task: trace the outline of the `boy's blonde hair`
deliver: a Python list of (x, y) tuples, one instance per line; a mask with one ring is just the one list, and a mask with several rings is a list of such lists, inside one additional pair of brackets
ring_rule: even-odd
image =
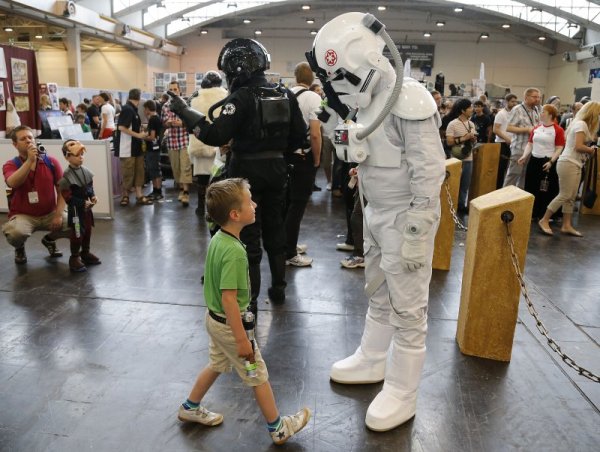
[(212, 220), (223, 227), (230, 219), (229, 215), (232, 210), (240, 209), (243, 199), (243, 194), (245, 189), (251, 189), (247, 180), (240, 178), (230, 178), (210, 184), (206, 192), (206, 205), (208, 214)]

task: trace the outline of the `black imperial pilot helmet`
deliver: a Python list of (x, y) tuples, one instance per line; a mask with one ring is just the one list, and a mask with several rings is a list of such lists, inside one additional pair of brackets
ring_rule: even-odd
[(230, 91), (238, 87), (247, 80), (256, 72), (262, 72), (270, 68), (270, 56), (265, 48), (258, 42), (254, 40), (245, 38), (237, 38), (227, 43), (222, 49), (218, 58), (218, 69), (225, 73)]

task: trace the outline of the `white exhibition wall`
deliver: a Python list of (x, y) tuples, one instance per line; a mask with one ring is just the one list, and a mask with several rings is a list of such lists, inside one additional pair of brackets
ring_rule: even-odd
[[(530, 86), (539, 87), (545, 96), (559, 95), (565, 104), (573, 102), (573, 88), (591, 86), (587, 83), (589, 68), (600, 67), (600, 59), (569, 63), (562, 61), (562, 52), (553, 56), (539, 50), (510, 41), (505, 40), (500, 42), (484, 41), (468, 43), (462, 42), (435, 42), (435, 60), (432, 75), (426, 79), (432, 82), (436, 73), (441, 72), (445, 74), (446, 87), (450, 83), (470, 85), (472, 79), (478, 77), (480, 64), (485, 63), (487, 82), (507, 86), (521, 97), (523, 90)], [(186, 49), (186, 54), (181, 56), (167, 56), (149, 51), (138, 51), (126, 52), (110, 51), (82, 52), (83, 86), (101, 89), (128, 90), (133, 87), (153, 92), (153, 72), (202, 72), (216, 68), (218, 55), (226, 40), (220, 38), (220, 33), (216, 32), (208, 35), (183, 37), (180, 42)], [(280, 73), (282, 77), (291, 77), (296, 64), (304, 59), (304, 53), (312, 47), (312, 38), (301, 39), (281, 38), (261, 38), (260, 40), (272, 55), (272, 71)], [(68, 86), (67, 51), (41, 51), (37, 52), (40, 82), (55, 82), (62, 86)]]

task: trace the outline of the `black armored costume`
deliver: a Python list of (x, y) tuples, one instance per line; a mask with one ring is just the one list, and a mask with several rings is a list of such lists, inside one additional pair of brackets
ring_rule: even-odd
[[(285, 232), (283, 222), (287, 169), (283, 155), (300, 147), (305, 137), (307, 128), (295, 97), (293, 93), (280, 85), (269, 83), (264, 73), (270, 66), (270, 56), (262, 45), (255, 40), (240, 38), (226, 44), (219, 55), (218, 68), (226, 74), (230, 95), (210, 108), (208, 113), (212, 123), (206, 120), (204, 115), (190, 109), (182, 99), (174, 98), (171, 102), (171, 108), (181, 118), (188, 128), (199, 140), (208, 145), (219, 146), (231, 143), (231, 154), (228, 165), (228, 177), (243, 177), (249, 180), (253, 200), (257, 203), (256, 222), (245, 227), (241, 233), (241, 240), (246, 246), (248, 255), (251, 286), (251, 310), (256, 312), (261, 280), (260, 267), (262, 256), (261, 239), (268, 256), (272, 279), (268, 294), (273, 302), (285, 301)], [(212, 111), (221, 106), (220, 116), (212, 118)]]

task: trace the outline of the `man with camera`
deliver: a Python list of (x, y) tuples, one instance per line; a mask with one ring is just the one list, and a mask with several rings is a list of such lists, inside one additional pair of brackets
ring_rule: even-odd
[(48, 250), (51, 258), (63, 256), (56, 246), (56, 238), (68, 237), (68, 231), (64, 212), (65, 202), (60, 193), (57, 183), (62, 178), (63, 172), (59, 162), (53, 157), (46, 155), (45, 150), (42, 145), (36, 145), (32, 129), (26, 126), (17, 126), (12, 133), (12, 141), (19, 155), (3, 164), (3, 173), (6, 184), (9, 190), (9, 207), (8, 222), (3, 225), (2, 230), (9, 244), (15, 248), (15, 264), (25, 264), (27, 260), (24, 245), (28, 237), (36, 230), (51, 231), (42, 238), (42, 243)]

